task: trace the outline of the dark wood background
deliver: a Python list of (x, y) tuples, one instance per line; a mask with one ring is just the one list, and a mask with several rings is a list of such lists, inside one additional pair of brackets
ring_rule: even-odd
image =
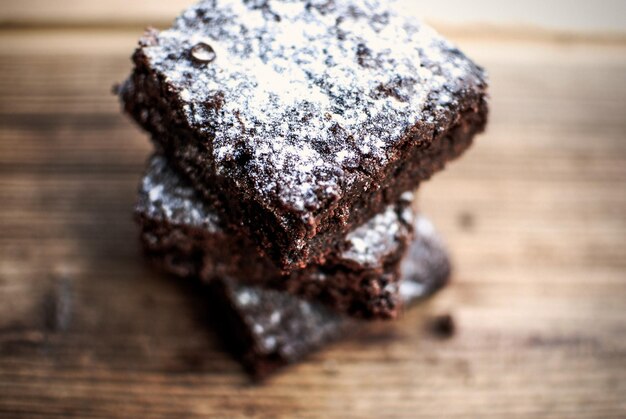
[[(252, 385), (208, 329), (202, 287), (178, 282), (149, 268), (142, 260), (131, 215), (137, 184), (150, 149), (146, 136), (121, 115), (110, 85), (123, 79), (130, 67), (129, 56), (145, 22), (163, 26), (180, 4), (153, 1), (146, 10), (130, 1), (92, 2), (92, 9), (74, 0), (54, 2), (26, 0), (10, 4), (0, 26), (0, 417), (79, 417), (83, 418), (245, 416), (278, 417), (471, 417), (624, 418), (626, 411), (626, 39), (512, 31), (452, 31), (446, 32), (468, 53), (491, 72), (493, 113), (488, 131), (465, 157), (423, 187), (419, 204), (445, 236), (455, 258), (454, 284), (430, 303), (396, 322), (372, 325), (356, 337), (334, 344), (259, 386)], [(425, 331), (426, 320), (441, 313), (452, 313), (458, 332), (449, 339), (440, 339)]]

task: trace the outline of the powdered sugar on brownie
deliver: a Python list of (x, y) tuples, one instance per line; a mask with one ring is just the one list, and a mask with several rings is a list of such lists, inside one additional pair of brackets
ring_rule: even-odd
[[(396, 156), (396, 149), (408, 131), (417, 127), (434, 130), (454, 113), (457, 95), (464, 89), (478, 89), (482, 84), (482, 71), (430, 28), (400, 16), (383, 1), (278, 1), (215, 0), (202, 2), (186, 11), (169, 30), (160, 33), (142, 48), (151, 65), (178, 96), (186, 123), (205, 136), (218, 173), (245, 183), (259, 193), (264, 206), (287, 209), (307, 219), (340, 197), (356, 179), (368, 178)], [(198, 45), (204, 46), (200, 60), (190, 51)]]
[[(148, 218), (163, 221), (180, 226), (187, 226), (205, 229), (207, 233), (217, 233), (222, 235), (225, 231), (224, 222), (218, 211), (213, 207), (214, 202), (201, 199), (196, 192), (181, 176), (171, 169), (165, 158), (155, 154), (150, 160), (140, 187), (137, 211)], [(391, 205), (364, 224), (347, 234), (340, 253), (336, 262), (351, 262), (363, 269), (379, 267), (382, 263), (388, 260), (388, 256), (398, 252), (399, 248), (409, 240), (414, 222), (414, 213), (410, 206), (414, 198), (413, 193), (405, 193), (399, 203)]]
[(137, 205), (137, 211), (152, 219), (183, 225), (206, 229), (207, 232), (215, 233), (222, 231), (221, 220), (214, 208), (198, 200), (196, 192), (170, 169), (165, 158), (156, 154), (150, 160), (148, 169), (140, 185), (139, 198)]
[(341, 323), (348, 321), (336, 313), (320, 304), (309, 302), (286, 293), (241, 284), (229, 279), (224, 279), (231, 302), (241, 314), (241, 318), (255, 343), (255, 349), (261, 355), (276, 353), (289, 362), (297, 360), (307, 348), (332, 337), (339, 332), (338, 327)]
[(410, 204), (413, 199), (412, 194), (408, 194), (407, 199), (406, 212), (401, 208), (390, 206), (363, 225), (348, 234), (346, 238), (346, 248), (341, 255), (342, 259), (356, 262), (363, 266), (374, 267), (387, 260), (386, 256), (395, 252), (410, 234), (410, 228), (413, 224), (413, 212), (410, 208)]

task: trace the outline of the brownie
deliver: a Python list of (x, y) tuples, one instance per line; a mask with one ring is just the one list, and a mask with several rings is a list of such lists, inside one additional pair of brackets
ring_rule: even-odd
[(206, 196), (217, 195), (230, 228), (241, 230), (282, 269), (292, 270), (323, 261), (346, 233), (370, 219), (468, 149), (475, 134), (483, 130), (487, 119), (486, 82), (485, 71), (432, 29), (394, 9), (392, 2), (371, 0), (250, 1), (242, 0), (203, 1), (185, 11), (167, 31), (147, 30), (133, 57), (134, 71), (119, 90), (125, 111), (149, 132), (160, 149)]
[(412, 194), (406, 193), (395, 205), (391, 205), (359, 227), (345, 235), (342, 241), (337, 243), (323, 263), (315, 264), (285, 274), (267, 257), (259, 254), (246, 236), (229, 228), (215, 207), (217, 201), (204, 199), (170, 166), (165, 158), (155, 154), (151, 159), (140, 187), (136, 215), (141, 228), (141, 237), (148, 254), (165, 264), (168, 270), (182, 276), (199, 277), (206, 281), (227, 277), (246, 283), (288, 292), (308, 299), (320, 301), (337, 311), (357, 317), (372, 318), (394, 318), (401, 304), (398, 288), (400, 263), (412, 238), (413, 228)]
[[(364, 326), (365, 322), (341, 315), (322, 304), (299, 298), (288, 293), (271, 290), (258, 286), (242, 284), (232, 279), (225, 277), (211, 282), (210, 310), (218, 330), (225, 340), (228, 347), (252, 376), (258, 379), (265, 377), (280, 367), (297, 362), (313, 351)], [(416, 235), (401, 266), (400, 294), (405, 308), (430, 296), (446, 284), (450, 275), (450, 263), (446, 252), (431, 223), (425, 217), (417, 216)], [(161, 254), (162, 258), (171, 257), (182, 262), (191, 255), (185, 251), (177, 254), (177, 249), (172, 248), (169, 254)], [(188, 261), (192, 267), (194, 262)]]

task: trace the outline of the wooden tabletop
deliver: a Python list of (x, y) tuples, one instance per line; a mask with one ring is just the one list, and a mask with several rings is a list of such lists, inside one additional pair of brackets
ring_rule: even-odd
[[(492, 115), (488, 130), (467, 154), (421, 188), (419, 205), (444, 234), (455, 260), (454, 284), (430, 302), (396, 322), (369, 325), (363, 333), (332, 345), (260, 385), (252, 385), (209, 329), (202, 286), (177, 281), (150, 268), (142, 259), (131, 215), (137, 185), (150, 148), (146, 136), (122, 115), (110, 87), (130, 71), (129, 55), (141, 30), (133, 25), (64, 28), (57, 25), (0, 26), (0, 417), (164, 418), (256, 416), (263, 417), (472, 417), (624, 418), (626, 414), (626, 43), (541, 36), (526, 37), (452, 34), (459, 45), (491, 73)], [(427, 319), (451, 313), (458, 330), (446, 340), (427, 332)]]

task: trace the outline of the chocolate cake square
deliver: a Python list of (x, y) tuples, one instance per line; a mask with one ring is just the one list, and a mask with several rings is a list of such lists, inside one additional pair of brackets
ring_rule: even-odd
[[(323, 347), (327, 344), (366, 326), (365, 322), (338, 313), (324, 304), (297, 297), (289, 293), (268, 289), (258, 285), (243, 284), (229, 277), (221, 277), (210, 282), (210, 313), (216, 319), (214, 323), (229, 349), (255, 379), (263, 379), (279, 368), (299, 361), (312, 352)], [(447, 253), (432, 225), (425, 217), (417, 215), (415, 225), (415, 236), (401, 264), (401, 274), (399, 282), (399, 294), (405, 309), (430, 296), (446, 285), (450, 275), (450, 265)], [(180, 231), (181, 236), (159, 252), (153, 247), (151, 253), (153, 258), (168, 270), (178, 275), (192, 276), (202, 270), (203, 255), (188, 251), (193, 245), (184, 246), (182, 236), (189, 232)]]
[(413, 236), (414, 215), (411, 208), (412, 194), (404, 194), (403, 198), (346, 235), (332, 250), (323, 263), (315, 264), (284, 274), (266, 257), (259, 254), (247, 236), (228, 228), (216, 207), (217, 200), (204, 200), (168, 163), (164, 157), (156, 155), (150, 159), (147, 170), (140, 187), (136, 215), (141, 228), (141, 237), (147, 253), (164, 264), (168, 270), (181, 276), (199, 277), (208, 282), (217, 278), (232, 278), (242, 283), (259, 285), (321, 302), (339, 312), (362, 318), (392, 318), (396, 316), (401, 305), (399, 293), (400, 263)]
[[(367, 327), (366, 322), (343, 316), (321, 304), (299, 298), (287, 293), (270, 290), (257, 286), (243, 285), (231, 279), (223, 278), (212, 283), (211, 311), (217, 320), (218, 330), (233, 354), (241, 361), (247, 372), (257, 379), (263, 379), (279, 368), (300, 361), (312, 352), (361, 328)], [(448, 256), (430, 222), (422, 216), (418, 216), (417, 235), (402, 263), (402, 271), (400, 283), (400, 294), (404, 307), (408, 308), (436, 293), (448, 282), (450, 271)]]
[(187, 9), (167, 31), (147, 30), (133, 57), (134, 68), (130, 78), (118, 89), (125, 109), (148, 132), (171, 161), (205, 194), (218, 197), (228, 224), (246, 235), (279, 266), (287, 271), (322, 262), (347, 233), (395, 203), (405, 191), (410, 191), (468, 148), (475, 134), (483, 130), (487, 119), (486, 82), (484, 71), (454, 46), (429, 27), (395, 9), (392, 2), (372, 0), (301, 0), (207, 0)]

